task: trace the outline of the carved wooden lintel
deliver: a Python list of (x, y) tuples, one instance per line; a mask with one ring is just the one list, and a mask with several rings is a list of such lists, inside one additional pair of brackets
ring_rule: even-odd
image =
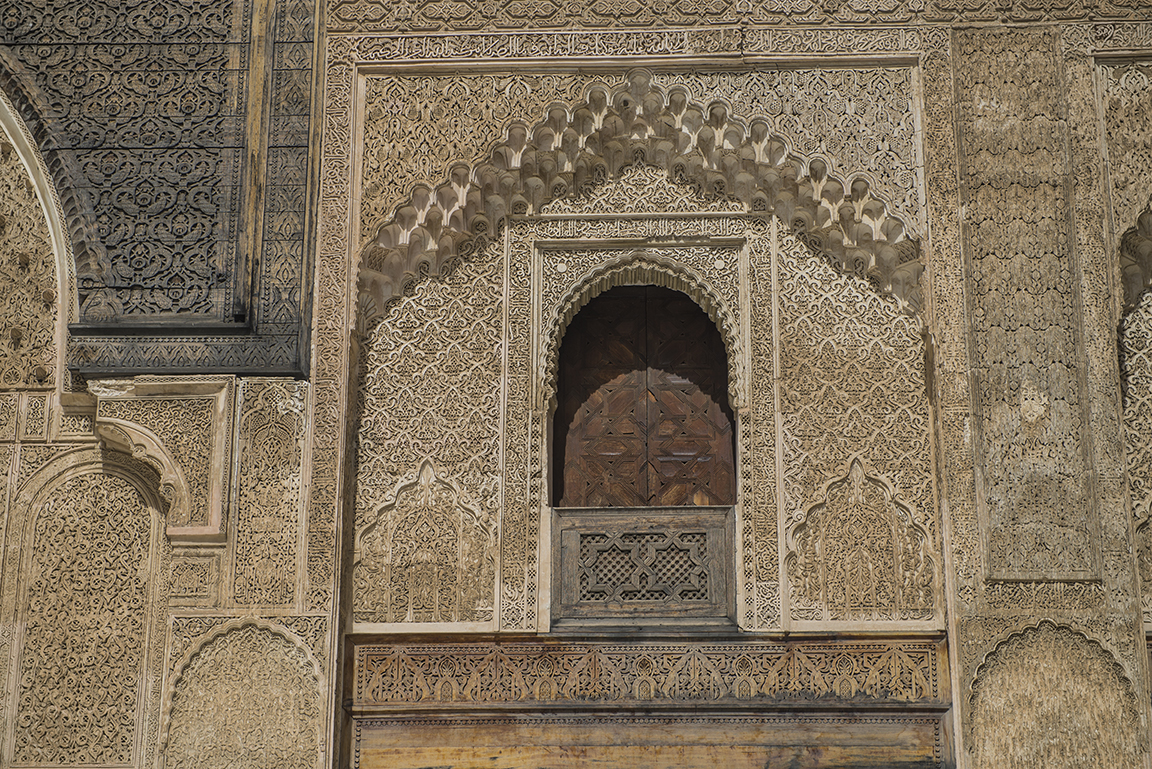
[(869, 642), (729, 643), (715, 642), (541, 642), (414, 645), (360, 645), (355, 651), (354, 711), (362, 714), (429, 708), (437, 709), (540, 705), (558, 706), (689, 705), (702, 702), (735, 705), (808, 702), (833, 705), (849, 701), (946, 707), (948, 686), (943, 643), (932, 639)]

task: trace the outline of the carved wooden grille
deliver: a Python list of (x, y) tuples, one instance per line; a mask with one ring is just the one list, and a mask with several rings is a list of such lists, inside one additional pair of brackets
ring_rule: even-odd
[(696, 508), (556, 508), (554, 534), (554, 591), (557, 620), (656, 617), (727, 618), (731, 594), (732, 508), (700, 507)]
[(682, 532), (666, 530), (653, 532), (605, 534), (580, 534), (580, 601), (641, 601), (646, 602), (672, 600), (693, 601), (708, 600), (709, 594), (707, 531)]

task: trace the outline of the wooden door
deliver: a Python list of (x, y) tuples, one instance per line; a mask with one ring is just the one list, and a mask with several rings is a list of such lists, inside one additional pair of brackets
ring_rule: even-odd
[(690, 298), (679, 292), (654, 286), (628, 286), (609, 290), (590, 302), (571, 322), (560, 352), (558, 403), (554, 424), (554, 503), (560, 507), (677, 506), (730, 505), (735, 503), (733, 419), (727, 401), (727, 369), (725, 349), (716, 326)]

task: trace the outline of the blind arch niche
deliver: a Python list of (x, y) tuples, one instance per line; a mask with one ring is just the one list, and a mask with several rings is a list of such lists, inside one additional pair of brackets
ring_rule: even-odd
[(729, 506), (736, 503), (734, 415), (728, 399), (728, 366), (724, 344), (717, 326), (692, 299), (680, 291), (653, 285), (615, 286), (595, 297), (571, 320), (560, 347), (553, 431), (552, 503), (557, 507), (642, 507)]

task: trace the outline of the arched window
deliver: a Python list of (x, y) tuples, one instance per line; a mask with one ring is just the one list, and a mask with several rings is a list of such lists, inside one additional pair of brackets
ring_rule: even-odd
[(554, 422), (553, 504), (557, 507), (632, 507), (729, 506), (735, 504), (734, 420), (728, 401), (728, 380), (725, 348), (717, 327), (693, 300), (679, 291), (650, 285), (614, 287), (591, 300), (572, 320), (560, 349), (557, 406)]

